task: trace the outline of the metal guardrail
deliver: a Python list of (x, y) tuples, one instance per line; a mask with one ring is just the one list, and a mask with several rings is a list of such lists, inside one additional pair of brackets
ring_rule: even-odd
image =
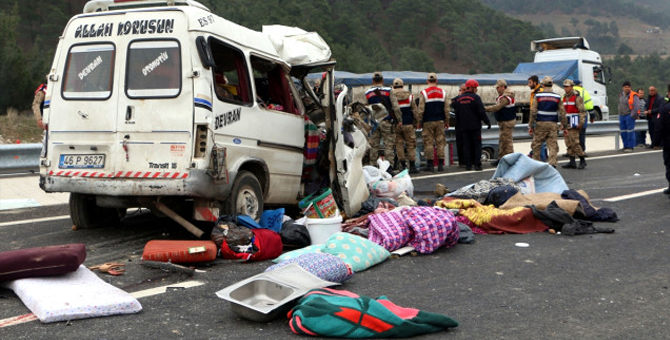
[(42, 143), (32, 143), (30, 144), (10, 144), (0, 145), (0, 171), (39, 171), (40, 154), (42, 147)]
[[(620, 133), (618, 121), (600, 121), (587, 124), (586, 135), (615, 135), (618, 139)], [(528, 134), (528, 124), (516, 124), (513, 135), (513, 140), (530, 140), (534, 137)], [(484, 127), (482, 130), (482, 141), (498, 140), (499, 134), (499, 129), (497, 125), (492, 125), (490, 130)], [(445, 130), (447, 142), (455, 142), (456, 140), (455, 129), (451, 127), (447, 130)], [(635, 131), (646, 131), (648, 126), (647, 121), (645, 120), (636, 120)], [(618, 143), (616, 147), (618, 150)]]
[[(0, 145), (0, 171), (39, 171), (40, 154), (42, 143), (34, 143), (32, 144), (12, 144)], [(586, 135), (615, 135), (615, 149), (619, 149), (620, 138), (619, 121), (600, 121), (588, 124)], [(516, 124), (513, 136), (514, 140), (529, 140), (533, 138), (528, 133), (528, 124)], [(485, 128), (482, 131), (482, 141), (497, 141), (499, 134), (498, 126), (493, 125), (490, 130)], [(445, 131), (447, 143), (452, 143), (456, 141), (455, 129), (452, 127)], [(647, 120), (637, 120), (635, 127), (635, 131), (647, 131)], [(417, 143), (420, 143), (420, 133), (417, 131)]]

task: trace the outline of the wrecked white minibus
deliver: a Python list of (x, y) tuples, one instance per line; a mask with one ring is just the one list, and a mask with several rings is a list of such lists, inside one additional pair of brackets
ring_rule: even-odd
[[(195, 1), (137, 1), (100, 0), (87, 2), (83, 13), (72, 18), (61, 36), (50, 72), (44, 112), (46, 139), (40, 169), (40, 186), (47, 192), (70, 192), (70, 213), (75, 226), (86, 228), (108, 225), (118, 221), (128, 207), (145, 207), (169, 216), (198, 236), (203, 233), (176, 212), (192, 206), (192, 219), (212, 221), (220, 214), (244, 213), (258, 218), (265, 206), (295, 204), (318, 186), (331, 188), (337, 204), (349, 215), (355, 213), (368, 195), (362, 172), (361, 160), (366, 149), (365, 136), (359, 131), (354, 131), (355, 147), (346, 146), (342, 137), (343, 96), (334, 97), (332, 74), (335, 63), (328, 46), (318, 34), (283, 26), (265, 26), (262, 32), (251, 30), (219, 17)], [(310, 112), (323, 120), (324, 132), (317, 144), (319, 159), (314, 159), (314, 146), (306, 153), (306, 119)], [(321, 95), (316, 95), (304, 78), (311, 72), (325, 73)]]

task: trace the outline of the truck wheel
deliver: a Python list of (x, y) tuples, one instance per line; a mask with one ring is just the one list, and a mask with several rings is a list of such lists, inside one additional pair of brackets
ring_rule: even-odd
[(114, 208), (105, 208), (97, 206), (95, 201), (95, 197), (96, 196), (76, 193), (71, 193), (69, 200), (70, 215), (73, 222), (77, 227), (79, 229), (89, 229), (116, 226), (120, 223), (120, 217), (119, 210)]
[(482, 150), (481, 159), (482, 163), (490, 161), (493, 157), (494, 153), (493, 149), (489, 148), (483, 148)]
[(263, 198), (261, 186), (259, 181), (251, 172), (245, 171), (240, 171), (237, 175), (232, 188), (231, 194), (224, 204), (226, 213), (232, 215), (241, 214), (245, 214), (250, 216), (256, 220), (260, 219), (260, 217), (263, 211)]

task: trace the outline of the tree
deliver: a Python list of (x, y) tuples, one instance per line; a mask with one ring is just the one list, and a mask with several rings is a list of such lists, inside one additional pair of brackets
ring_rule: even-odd
[(629, 55), (634, 53), (634, 50), (629, 46), (624, 43), (621, 43), (618, 48), (617, 53), (621, 55)]
[(576, 28), (576, 26), (579, 22), (579, 21), (576, 17), (572, 17), (570, 20), (571, 25), (572, 23), (573, 28)]
[(400, 56), (397, 69), (402, 70), (412, 71), (427, 72), (433, 72), (435, 69), (434, 63), (432, 58), (431, 58), (422, 50), (410, 47), (403, 47), (400, 51)]
[(30, 84), (31, 79), (25, 76), (28, 74), (26, 60), (24, 55), (17, 41), (17, 30), (20, 20), (18, 13), (18, 5), (15, 5), (11, 13), (6, 13), (0, 10), (0, 89), (4, 89), (1, 97), (0, 95), (0, 112), (6, 112), (7, 108), (12, 107), (20, 109), (24, 109), (30, 106), (33, 94)]

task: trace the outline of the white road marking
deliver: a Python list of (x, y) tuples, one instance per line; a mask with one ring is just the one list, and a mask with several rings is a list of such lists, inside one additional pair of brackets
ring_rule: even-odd
[(658, 193), (660, 193), (665, 189), (654, 189), (656, 190), (651, 190), (642, 192), (619, 196), (603, 199), (603, 201), (608, 202), (616, 202), (624, 200), (631, 199)]
[[(137, 299), (165, 293), (171, 288), (176, 289), (186, 289), (195, 287), (200, 286), (205, 284), (204, 282), (192, 280), (179, 283), (157, 287), (135, 292), (129, 294)], [(0, 328), (16, 325), (32, 321), (39, 320), (33, 313), (28, 313), (30, 314), (25, 314), (0, 320)]]
[(32, 321), (37, 320), (37, 317), (32, 313), (28, 313), (30, 314), (26, 314), (18, 316), (8, 318), (0, 320), (0, 328), (2, 328), (20, 324), (23, 323)]
[(204, 285), (204, 282), (200, 281), (190, 280), (192, 281), (187, 281), (175, 284), (157, 287), (131, 293), (129, 294), (138, 299), (146, 297), (166, 293), (170, 288), (179, 289), (184, 289), (191, 288), (199, 286)]
[(5, 222), (0, 223), (0, 227), (15, 225), (34, 223), (44, 222), (49, 221), (60, 220), (64, 219), (68, 219), (71, 217), (68, 215), (59, 215), (61, 216), (57, 216), (40, 218), (24, 220), (21, 220)]

